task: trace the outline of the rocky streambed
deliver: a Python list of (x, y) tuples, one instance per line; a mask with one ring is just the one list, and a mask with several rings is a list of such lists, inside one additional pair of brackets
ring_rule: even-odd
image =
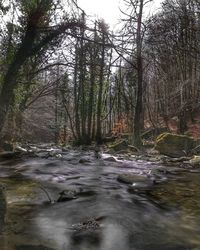
[(69, 149), (63, 150), (46, 146), (32, 147), (33, 154), (11, 159), (4, 157), (0, 159), (0, 221), (1, 225), (0, 238), (0, 249), (5, 250), (98, 250), (182, 250), (187, 249), (196, 250), (200, 249), (200, 169), (177, 161), (162, 163), (159, 158), (154, 157), (149, 161), (143, 157), (101, 154), (96, 155), (94, 151), (75, 150)]

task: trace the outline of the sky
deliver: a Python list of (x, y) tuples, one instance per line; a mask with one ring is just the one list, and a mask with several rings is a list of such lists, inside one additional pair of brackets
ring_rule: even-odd
[[(110, 26), (114, 28), (118, 21), (120, 16), (119, 6), (122, 6), (122, 0), (77, 0), (78, 4), (81, 8), (85, 10), (86, 14), (99, 17), (105, 19), (105, 20)], [(160, 3), (163, 0), (154, 0), (153, 3), (151, 3), (147, 12), (153, 13), (154, 12), (159, 9)]]

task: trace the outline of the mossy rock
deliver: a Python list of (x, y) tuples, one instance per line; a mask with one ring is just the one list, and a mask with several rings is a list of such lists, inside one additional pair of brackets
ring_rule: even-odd
[(180, 157), (185, 156), (192, 152), (192, 151), (196, 146), (200, 144), (199, 140), (197, 140), (191, 137), (184, 135), (180, 135), (168, 133), (164, 133), (160, 135), (159, 135), (156, 140), (156, 144), (155, 149), (159, 151), (159, 153), (170, 157)]
[(110, 151), (111, 150), (114, 150), (116, 152), (128, 149), (128, 144), (126, 140), (122, 140), (120, 141), (119, 141), (116, 143), (109, 146)]

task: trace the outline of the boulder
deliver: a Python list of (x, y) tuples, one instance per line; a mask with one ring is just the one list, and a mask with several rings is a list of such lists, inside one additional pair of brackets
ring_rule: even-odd
[(158, 136), (156, 140), (156, 144), (155, 149), (159, 151), (159, 153), (167, 156), (172, 157), (178, 158), (179, 157), (186, 156), (199, 144), (200, 144), (199, 140), (197, 140), (191, 137), (184, 135), (180, 135), (168, 133), (164, 133), (159, 136)]

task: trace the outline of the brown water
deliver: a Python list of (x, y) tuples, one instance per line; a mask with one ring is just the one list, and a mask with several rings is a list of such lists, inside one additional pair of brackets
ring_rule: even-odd
[[(6, 188), (7, 205), (6, 224), (4, 232), (0, 237), (0, 250), (47, 250), (51, 249), (58, 250), (184, 250), (200, 250), (200, 174), (197, 170), (194, 174), (190, 169), (177, 169), (172, 166), (164, 167), (156, 163), (132, 160), (119, 160), (115, 162), (104, 161), (105, 155), (100, 159), (95, 159), (93, 152), (87, 152), (70, 150), (62, 154), (62, 158), (32, 158), (0, 162), (0, 181)], [(136, 191), (131, 186), (117, 181), (117, 174), (128, 172), (148, 176), (160, 181), (158, 185), (147, 186), (143, 182)], [(47, 190), (53, 201), (59, 197), (59, 192), (65, 189), (82, 189), (83, 193), (76, 199), (65, 202), (50, 204), (45, 193), (41, 188), (41, 184)], [(95, 230), (74, 231), (72, 225), (91, 219), (103, 216), (99, 229)], [(83, 164), (79, 163), (80, 158), (86, 158), (91, 161)], [(40, 156), (46, 156), (42, 152)]]

